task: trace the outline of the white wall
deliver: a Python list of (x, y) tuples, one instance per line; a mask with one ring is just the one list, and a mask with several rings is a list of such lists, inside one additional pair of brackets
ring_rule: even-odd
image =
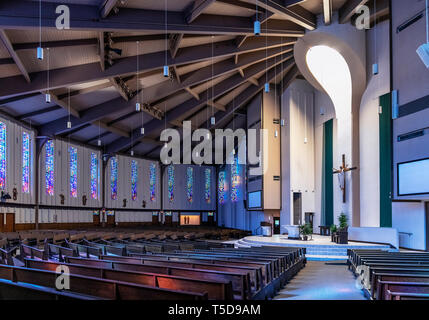
[[(210, 166), (186, 165), (174, 165), (174, 199), (171, 203), (168, 197), (168, 170), (166, 167), (163, 173), (163, 209), (167, 210), (190, 210), (213, 211), (216, 209), (216, 171), (214, 167)], [(193, 167), (193, 200), (191, 204), (187, 198), (187, 167)], [(211, 169), (211, 185), (210, 190), (211, 196), (210, 203), (206, 203), (204, 196), (205, 186), (205, 169)]]
[[(35, 173), (34, 168), (35, 166), (34, 161), (30, 161), (30, 193), (22, 193), (22, 134), (25, 132), (30, 134), (30, 159), (33, 159), (35, 152), (35, 144), (34, 133), (31, 129), (24, 128), (16, 123), (5, 118), (0, 118), (0, 121), (5, 124), (7, 133), (6, 136), (7, 141), (6, 152), (7, 156), (6, 165), (6, 186), (4, 191), (10, 194), (12, 199), (7, 200), (8, 203), (31, 204), (35, 204), (34, 173)], [(16, 187), (17, 195), (16, 201), (13, 198), (13, 191)]]
[[(285, 119), (285, 126), (281, 128), (282, 146), (282, 196), (281, 225), (289, 225), (293, 224), (293, 192), (299, 192), (302, 194), (302, 221), (304, 221), (304, 212), (315, 212), (315, 177), (314, 172), (315, 168), (314, 149), (314, 89), (304, 80), (295, 80), (285, 92), (282, 98), (282, 118)], [(307, 137), (307, 143), (304, 142)]]
[[(92, 149), (79, 145), (60, 140), (54, 140), (54, 195), (47, 194), (46, 189), (46, 144), (44, 145), (39, 159), (40, 185), (40, 190), (39, 197), (41, 205), (78, 207), (101, 207), (102, 202), (101, 198), (102, 178), (101, 168), (102, 164), (101, 152), (96, 149)], [(100, 174), (99, 173), (98, 194), (97, 199), (91, 199), (90, 176), (90, 162), (91, 152), (97, 155)], [(77, 160), (78, 166), (77, 171), (78, 175), (77, 184), (77, 197), (70, 196), (70, 155), (69, 148), (74, 146), (77, 150)], [(87, 199), (86, 205), (83, 205), (82, 197), (85, 195)], [(61, 204), (61, 199), (60, 195), (64, 195), (64, 204)]]
[[(390, 92), (390, 63), (389, 40), (389, 21), (384, 21), (367, 31), (367, 72), (368, 84), (362, 99), (360, 110), (360, 118), (359, 122), (360, 126), (360, 168), (358, 168), (360, 176), (360, 221), (362, 227), (380, 227), (380, 186), (379, 145), (379, 97)], [(372, 75), (372, 65), (377, 62), (379, 66), (379, 71), (378, 75)]]
[[(119, 155), (115, 155), (118, 162), (117, 198), (115, 201), (111, 196), (111, 185), (110, 181), (111, 175), (111, 158), (108, 162), (105, 173), (106, 184), (105, 197), (105, 205), (107, 208), (144, 209), (148, 210), (152, 209), (156, 210), (161, 208), (161, 188), (160, 184), (161, 178), (161, 174), (159, 162), (125, 156)], [(131, 161), (133, 160), (137, 161), (137, 172), (138, 176), (137, 181), (137, 199), (133, 201), (131, 198)], [(156, 166), (156, 184), (155, 201), (150, 201), (150, 166), (153, 162)], [(123, 199), (126, 199), (126, 208), (123, 207)], [(143, 208), (143, 201), (146, 201), (146, 207)]]
[[(424, 202), (393, 202), (392, 207), (392, 226), (399, 231), (400, 247), (421, 250), (426, 250), (426, 233), (425, 210), (425, 206)], [(411, 236), (400, 233), (411, 233)]]

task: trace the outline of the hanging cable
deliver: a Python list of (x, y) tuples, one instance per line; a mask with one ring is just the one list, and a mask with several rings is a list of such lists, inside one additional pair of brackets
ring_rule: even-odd
[(163, 73), (164, 77), (169, 77), (169, 69), (167, 61), (168, 61), (167, 53), (168, 49), (168, 25), (167, 27), (168, 21), (168, 13), (167, 0), (165, 0), (165, 64), (163, 68)]
[(42, 20), (41, 16), (42, 12), (41, 7), (41, 0), (39, 0), (39, 45), (37, 49), (37, 59), (42, 60), (43, 60), (43, 56), (42, 39)]

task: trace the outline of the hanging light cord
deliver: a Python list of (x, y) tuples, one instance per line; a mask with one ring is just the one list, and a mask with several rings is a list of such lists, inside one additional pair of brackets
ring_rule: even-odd
[(41, 24), (42, 26), (41, 17), (42, 12), (41, 9), (41, 0), (39, 0), (39, 47), (42, 47), (41, 43), (42, 35), (42, 28)]
[(48, 47), (47, 49), (48, 56), (47, 63), (47, 92), (49, 95), (50, 87), (50, 52)]
[(426, 43), (429, 43), (429, 22), (428, 5), (428, 0), (426, 0), (426, 9), (425, 7), (426, 15)]
[(168, 22), (167, 18), (168, 19), (167, 11), (168, 9), (167, 4), (167, 0), (165, 0), (165, 65), (167, 65), (167, 59), (168, 41), (168, 28), (167, 26)]

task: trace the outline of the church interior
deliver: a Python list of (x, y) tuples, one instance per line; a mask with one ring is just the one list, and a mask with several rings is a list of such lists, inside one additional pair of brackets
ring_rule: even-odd
[(240, 300), (429, 300), (429, 35), (428, 0), (20, 0), (0, 2), (0, 300)]

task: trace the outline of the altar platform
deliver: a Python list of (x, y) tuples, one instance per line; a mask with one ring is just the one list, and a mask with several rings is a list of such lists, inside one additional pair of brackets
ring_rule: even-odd
[(272, 237), (254, 236), (250, 236), (234, 241), (236, 247), (268, 246), (271, 245), (273, 246), (306, 247), (306, 257), (310, 260), (343, 260), (347, 259), (347, 249), (372, 249), (391, 250), (396, 250), (389, 245), (358, 242), (351, 242), (350, 240), (348, 244), (338, 244), (331, 242), (331, 236), (312, 235), (312, 240), (305, 241), (295, 240), (289, 240), (287, 235), (273, 235)]

